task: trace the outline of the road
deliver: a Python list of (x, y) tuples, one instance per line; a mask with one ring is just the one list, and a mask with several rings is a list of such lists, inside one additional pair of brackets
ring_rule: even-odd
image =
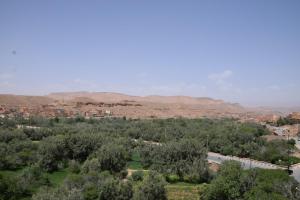
[[(261, 161), (254, 160), (246, 158), (242, 158), (231, 156), (225, 156), (217, 153), (209, 152), (207, 158), (209, 162), (212, 162), (220, 164), (225, 161), (230, 160), (234, 160), (240, 162), (242, 167), (245, 169), (253, 168), (272, 169), (281, 169), (283, 170), (287, 168), (283, 167), (269, 163)], [(298, 165), (293, 165), (291, 168), (292, 171), (293, 169), (293, 174), (290, 176), (293, 176), (299, 183), (300, 181), (300, 164), (296, 164)]]
[[(265, 162), (251, 159), (247, 158), (243, 158), (232, 156), (227, 156), (220, 154), (212, 152), (208, 152), (207, 158), (208, 162), (211, 162), (219, 164), (223, 163), (225, 161), (230, 160), (234, 160), (240, 162), (242, 167), (245, 169), (253, 168), (270, 169), (279, 169), (284, 170), (287, 168)], [(293, 170), (293, 174), (290, 176), (293, 176), (299, 183), (300, 181), (300, 164), (292, 165), (290, 169)], [(149, 141), (142, 141), (148, 144), (159, 145), (159, 146), (163, 144), (161, 143)], [(298, 144), (300, 148), (300, 141), (296, 140), (296, 146), (298, 149), (298, 145), (297, 147)], [(137, 142), (138, 140), (133, 139), (133, 141)]]
[(293, 137), (290, 139), (294, 139), (296, 143), (295, 145), (297, 149), (298, 148), (300, 151), (300, 140), (299, 142), (298, 137)]
[(299, 166), (292, 167), (293, 172), (292, 176), (299, 182), (300, 182), (300, 166), (298, 165)]
[(232, 160), (240, 162), (242, 167), (246, 169), (253, 168), (272, 169), (285, 169), (285, 168), (265, 162), (254, 160), (246, 158), (241, 158), (233, 156), (225, 156), (217, 153), (209, 152), (207, 158), (209, 162), (212, 162), (220, 164), (225, 161), (228, 160)]

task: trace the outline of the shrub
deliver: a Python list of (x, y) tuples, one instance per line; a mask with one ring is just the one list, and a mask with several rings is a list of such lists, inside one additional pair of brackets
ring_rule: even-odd
[(101, 166), (98, 159), (97, 158), (94, 158), (86, 160), (82, 166), (81, 171), (83, 172), (81, 173), (85, 173), (88, 174), (86, 173), (96, 172), (100, 172), (101, 170)]
[(180, 181), (180, 180), (179, 176), (175, 175), (167, 175), (166, 177), (166, 181), (170, 183), (175, 183)]
[(144, 177), (143, 171), (136, 171), (134, 172), (133, 172), (131, 176), (133, 181), (142, 181), (143, 179), (143, 175)]
[(119, 174), (119, 176), (121, 179), (125, 179), (127, 177), (128, 173), (126, 169), (122, 170)]
[(73, 173), (79, 173), (80, 171), (80, 166), (79, 162), (78, 162), (74, 160), (70, 160), (68, 164), (69, 170)]

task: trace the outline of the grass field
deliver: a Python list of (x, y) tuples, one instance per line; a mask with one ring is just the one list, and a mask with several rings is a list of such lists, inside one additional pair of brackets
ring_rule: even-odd
[(69, 169), (63, 169), (63, 170), (52, 172), (54, 173), (47, 173), (48, 177), (50, 181), (53, 185), (55, 187), (59, 186), (70, 173), (68, 170)]
[[(46, 173), (47, 176), (54, 187), (56, 187), (60, 185), (63, 181), (70, 173), (67, 168), (62, 170), (56, 171), (52, 173)], [(22, 173), (22, 172), (25, 168), (21, 169), (15, 170), (1, 170), (0, 173), (2, 175), (5, 177), (16, 177)]]
[[(176, 184), (168, 184), (166, 187), (167, 192), (167, 196), (169, 200), (198, 200), (199, 198), (199, 188), (202, 186), (198, 184), (178, 183), (174, 183)], [(130, 162), (128, 162), (128, 169), (137, 170), (143, 170), (143, 168), (140, 161), (140, 157), (138, 153), (133, 153), (132, 157)]]
[(198, 200), (199, 198), (199, 190), (201, 186), (202, 185), (198, 185), (183, 183), (177, 183), (175, 184), (170, 184), (166, 186), (168, 200)]
[(19, 169), (15, 170), (1, 170), (0, 173), (2, 176), (7, 177), (15, 177), (21, 174), (24, 169)]
[[(198, 200), (199, 198), (199, 189), (202, 185), (183, 183), (177, 183), (173, 184), (169, 184), (166, 186), (167, 194), (169, 200)], [(51, 173), (47, 173), (47, 175), (49, 179), (53, 186), (53, 187), (57, 187), (61, 184), (62, 184), (65, 179), (70, 173), (68, 169), (65, 169)], [(0, 174), (7, 177), (15, 177), (21, 174), (24, 169), (20, 169), (18, 170), (12, 171), (6, 170), (0, 171)], [(24, 200), (27, 199), (31, 199), (29, 198), (24, 198)], [(135, 164), (130, 165), (133, 167), (134, 165)], [(139, 167), (139, 165), (136, 166)]]
[(138, 170), (142, 170), (143, 168), (140, 162), (135, 161), (131, 161), (129, 162), (128, 163), (128, 167), (129, 169)]
[[(166, 186), (167, 194), (169, 200), (194, 200), (199, 199), (199, 189), (202, 185), (183, 183), (176, 183), (172, 184), (169, 184)], [(51, 173), (46, 173), (46, 174), (50, 181), (53, 187), (59, 187), (63, 182), (67, 176), (71, 174), (71, 173), (67, 168)], [(143, 170), (143, 168), (141, 164), (139, 154), (137, 153), (133, 153), (131, 160), (127, 164), (128, 169), (135, 170)], [(15, 170), (14, 171), (8, 170), (4, 170), (0, 171), (0, 174), (7, 177), (15, 177), (21, 174), (22, 172), (25, 168), (21, 169)]]
[(140, 161), (140, 157), (138, 153), (136, 152), (135, 152), (132, 154), (131, 161), (128, 162), (128, 166), (126, 166), (130, 169), (137, 170), (142, 170), (143, 168)]

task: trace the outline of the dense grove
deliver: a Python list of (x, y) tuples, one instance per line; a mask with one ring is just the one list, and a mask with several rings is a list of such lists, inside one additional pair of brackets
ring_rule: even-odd
[[(120, 118), (88, 119), (78, 118), (55, 118), (51, 119), (39, 118), (24, 119), (20, 118), (11, 119), (3, 118), (0, 122), (0, 171), (0, 199), (15, 199), (30, 198), (38, 200), (55, 199), (108, 199), (146, 199), (144, 200), (167, 199), (165, 185), (176, 182), (183, 182), (197, 184), (210, 183), (202, 192), (201, 199), (220, 199), (221, 196), (212, 196), (213, 190), (219, 190), (227, 184), (218, 186), (219, 182), (224, 182), (221, 176), (227, 173), (224, 169), (217, 175), (209, 170), (208, 164), (206, 159), (208, 151), (243, 157), (248, 157), (284, 165), (290, 164), (300, 161), (296, 158), (289, 157), (288, 153), (294, 149), (293, 141), (276, 140), (269, 143), (261, 137), (269, 132), (261, 125), (249, 123), (242, 123), (232, 119), (158, 119), (144, 120)], [(282, 186), (291, 186), (289, 196), (274, 189), (275, 193), (287, 199), (296, 198), (296, 191), (293, 187), (298, 184), (284, 172), (282, 176)], [(67, 170), (67, 176), (62, 183), (56, 184), (51, 179), (55, 173)], [(131, 176), (126, 175), (130, 164), (135, 161), (139, 162), (143, 171), (134, 172)], [(229, 195), (221, 199), (234, 199), (252, 198), (251, 194), (240, 193), (238, 198), (233, 198)], [(252, 181), (253, 187), (246, 189), (252, 191), (254, 196), (256, 191), (254, 185), (262, 184), (256, 176)], [(256, 173), (267, 177), (280, 172), (255, 171)], [(248, 172), (233, 165), (243, 176), (250, 176), (252, 172)], [(11, 172), (18, 172), (17, 176), (7, 176)], [(242, 187), (248, 183), (241, 182)]]

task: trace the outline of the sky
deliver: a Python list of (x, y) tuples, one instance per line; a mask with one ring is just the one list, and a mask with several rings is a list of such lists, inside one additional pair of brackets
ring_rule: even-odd
[(209, 97), (250, 106), (300, 106), (300, 0), (185, 0), (96, 0), (83, 1), (77, 0), (46, 0), (40, 1), (0, 0), (0, 94), (44, 95), (53, 92), (79, 91), (118, 92), (133, 95), (183, 95), (199, 97)]

